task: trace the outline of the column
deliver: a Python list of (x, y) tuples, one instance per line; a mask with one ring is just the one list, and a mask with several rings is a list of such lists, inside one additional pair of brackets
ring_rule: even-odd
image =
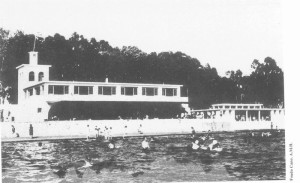
[(246, 117), (245, 115), (246, 119), (244, 120), (248, 121), (249, 119), (248, 114), (248, 110), (246, 110)]
[(42, 84), (40, 87), (40, 95), (44, 95), (44, 86)]
[(121, 86), (119, 85), (120, 86), (116, 86), (116, 96), (121, 96)]
[(162, 87), (158, 87), (158, 96), (162, 96)]
[(177, 97), (181, 97), (181, 87), (177, 87)]
[(73, 95), (74, 93), (74, 85), (69, 85), (69, 95)]
[(258, 121), (261, 121), (261, 112), (262, 111), (258, 110)]
[(137, 96), (143, 96), (142, 93), (142, 86), (138, 86), (137, 89)]
[(98, 86), (92, 86), (93, 88), (93, 95), (98, 95)]
[(48, 89), (49, 85), (47, 84), (45, 84), (44, 87), (44, 95), (48, 95), (49, 93), (48, 94)]

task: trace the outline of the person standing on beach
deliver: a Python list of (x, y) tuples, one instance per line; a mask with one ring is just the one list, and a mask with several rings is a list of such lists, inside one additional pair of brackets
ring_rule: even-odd
[(273, 130), (273, 122), (271, 122), (271, 130)]
[(100, 134), (99, 135), (100, 127), (98, 128), (96, 125), (95, 127), (96, 133), (96, 139), (99, 138)]
[(124, 124), (124, 130), (123, 134), (123, 138), (124, 140), (126, 135), (127, 137), (127, 124)]
[(33, 127), (31, 123), (29, 129), (29, 134), (32, 139), (33, 137)]
[(105, 126), (104, 130), (103, 134), (104, 132), (104, 137), (107, 141), (108, 137), (108, 128)]
[(141, 123), (138, 129), (138, 132), (141, 134), (143, 134), (142, 128), (142, 124)]
[(196, 132), (194, 128), (195, 127), (191, 127), (192, 131), (192, 138), (194, 139), (196, 135)]
[(87, 127), (87, 135), (86, 133), (87, 137), (87, 140), (89, 140), (90, 136), (90, 128), (88, 124)]
[(12, 129), (12, 136), (16, 135), (15, 134), (15, 129), (14, 125), (11, 125)]
[(108, 135), (110, 141), (112, 138), (112, 127), (110, 127), (109, 130), (109, 134)]

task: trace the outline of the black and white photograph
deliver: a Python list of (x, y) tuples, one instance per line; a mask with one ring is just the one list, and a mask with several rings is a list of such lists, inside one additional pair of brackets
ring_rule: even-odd
[(294, 148), (296, 139), (290, 140), (292, 125), (286, 123), (296, 123), (300, 119), (285, 118), (290, 113), (297, 114), (297, 108), (291, 111), (287, 101), (286, 59), (284, 52), (284, 4), (282, 0), (81, 0), (0, 0), (0, 106), (2, 183), (27, 182), (92, 182), (196, 182), (251, 181), (294, 181)]

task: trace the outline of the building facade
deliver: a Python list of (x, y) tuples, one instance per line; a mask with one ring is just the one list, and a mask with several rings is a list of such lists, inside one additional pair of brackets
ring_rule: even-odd
[(15, 111), (15, 121), (40, 121), (49, 120), (49, 111), (55, 104), (63, 102), (106, 102), (105, 104), (112, 102), (116, 103), (118, 106), (118, 102), (125, 103), (139, 103), (140, 106), (147, 103), (153, 103), (157, 106), (162, 103), (177, 104), (187, 108), (188, 102), (187, 90), (181, 85), (159, 84), (126, 83), (119, 83), (109, 82), (107, 78), (104, 82), (91, 82), (69, 81), (53, 81), (49, 80), (49, 70), (52, 65), (38, 65), (38, 52), (29, 52), (29, 64), (23, 64), (17, 67), (18, 73), (18, 105)]

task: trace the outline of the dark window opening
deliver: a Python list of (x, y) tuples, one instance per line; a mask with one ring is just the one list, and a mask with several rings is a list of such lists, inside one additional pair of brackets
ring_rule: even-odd
[(29, 93), (29, 96), (32, 96), (33, 94), (33, 88), (29, 88), (31, 89), (28, 89)]
[(93, 87), (91, 86), (75, 86), (74, 89), (74, 94), (85, 95), (89, 95), (93, 94)]
[(100, 86), (99, 88), (98, 86), (98, 94), (101, 95), (115, 95), (116, 93), (116, 87), (104, 87)]
[(29, 81), (34, 81), (34, 72), (32, 70), (29, 74)]
[(157, 93), (158, 89), (156, 88), (149, 88), (143, 87), (142, 90), (142, 95), (151, 96), (157, 95), (158, 91)]
[(48, 89), (48, 93), (51, 94), (59, 95), (68, 94), (69, 92), (69, 86), (59, 85), (49, 85)]
[(126, 95), (130, 96), (137, 95), (137, 87), (122, 87), (121, 89), (121, 93), (122, 95)]
[(177, 96), (177, 89), (175, 88), (163, 88), (162, 92), (164, 96)]
[(40, 87), (36, 87), (35, 89), (36, 93), (36, 95), (40, 95)]
[(38, 81), (43, 81), (44, 75), (43, 71), (42, 73), (41, 71), (38, 76)]

